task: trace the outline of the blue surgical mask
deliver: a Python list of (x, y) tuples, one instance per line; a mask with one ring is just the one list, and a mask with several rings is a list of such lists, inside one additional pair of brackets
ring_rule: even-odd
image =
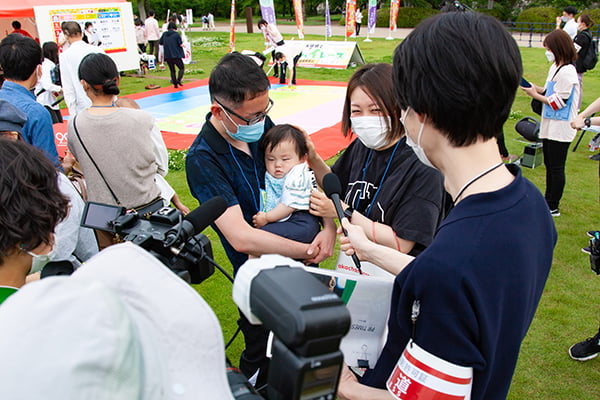
[(263, 136), (264, 132), (265, 119), (251, 125), (242, 125), (236, 124), (226, 112), (225, 113), (230, 121), (237, 126), (237, 132), (233, 133), (229, 131), (221, 119), (221, 123), (228, 135), (232, 138), (243, 142), (250, 143), (257, 142)]

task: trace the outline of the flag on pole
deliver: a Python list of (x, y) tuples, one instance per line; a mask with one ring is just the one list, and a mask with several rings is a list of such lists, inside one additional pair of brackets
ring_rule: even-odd
[(330, 13), (329, 2), (330, 1), (326, 0), (325, 5), (325, 17), (326, 19), (325, 24), (326, 22), (325, 28), (326, 28), (325, 32), (325, 37), (327, 38), (332, 36), (331, 20)]
[(369, 9), (368, 10), (368, 33), (370, 34), (374, 34), (375, 32), (376, 23), (377, 15), (377, 0), (369, 0), (368, 5)]
[(345, 25), (346, 37), (352, 37), (356, 36), (355, 33), (356, 26), (355, 25), (356, 3), (356, 0), (346, 0), (346, 23)]
[(399, 0), (391, 0), (390, 13), (390, 32), (395, 32), (397, 28), (397, 20), (400, 2)]
[(304, 39), (303, 18), (302, 0), (293, 0), (294, 12), (295, 10), (296, 23), (298, 32), (298, 36), (300, 39)]
[(236, 15), (235, 8), (235, 0), (232, 0), (231, 4), (230, 23), (231, 30), (230, 31), (230, 41), (229, 48), (230, 48), (229, 52), (231, 52), (235, 51), (235, 19)]
[(269, 24), (276, 25), (276, 19), (274, 7), (274, 1), (272, 0), (260, 0), (259, 3), (260, 3), (261, 13), (262, 18)]

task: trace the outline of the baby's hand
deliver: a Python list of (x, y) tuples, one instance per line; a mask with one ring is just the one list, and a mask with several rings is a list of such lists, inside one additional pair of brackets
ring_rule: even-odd
[(260, 211), (255, 215), (253, 217), (253, 223), (256, 228), (260, 228), (268, 223), (267, 218), (267, 216), (265, 212)]

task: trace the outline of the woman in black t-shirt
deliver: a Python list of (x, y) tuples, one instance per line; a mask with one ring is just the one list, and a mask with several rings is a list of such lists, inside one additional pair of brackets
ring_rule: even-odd
[(573, 40), (577, 51), (578, 56), (575, 65), (579, 81), (581, 95), (579, 100), (578, 109), (581, 109), (581, 101), (583, 93), (582, 88), (582, 79), (583, 75), (587, 70), (583, 65), (583, 61), (590, 50), (593, 37), (589, 29), (594, 23), (588, 14), (582, 14), (577, 18), (578, 28), (578, 33)]
[[(309, 163), (320, 184), (325, 174), (332, 171), (339, 177), (344, 192), (342, 197), (345, 213), (354, 224), (360, 224), (370, 240), (408, 254), (416, 255), (431, 243), (437, 227), (443, 216), (445, 194), (442, 177), (438, 171), (419, 162), (411, 148), (407, 145), (400, 119), (400, 110), (393, 97), (392, 65), (382, 63), (366, 65), (357, 70), (348, 83), (342, 119), (342, 128), (345, 136), (355, 134), (359, 140), (354, 140), (331, 168), (319, 157), (310, 143)], [(315, 191), (311, 197), (311, 213), (319, 216), (336, 218), (336, 213), (332, 202), (323, 193)]]

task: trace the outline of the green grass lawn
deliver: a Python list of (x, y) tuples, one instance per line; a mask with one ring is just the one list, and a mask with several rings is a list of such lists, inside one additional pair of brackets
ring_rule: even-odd
[[(555, 219), (559, 237), (551, 273), (536, 316), (522, 347), (509, 398), (539, 400), (556, 399), (565, 400), (600, 399), (600, 358), (582, 363), (571, 361), (566, 351), (570, 345), (594, 334), (598, 326), (600, 277), (596, 277), (590, 269), (588, 259), (579, 249), (588, 244), (585, 231), (600, 228), (598, 162), (589, 160), (587, 146), (592, 134), (586, 134), (576, 153), (569, 151), (567, 166), (567, 184), (561, 204), (561, 216)], [(194, 64), (185, 67), (191, 72), (185, 78), (206, 79), (213, 67), (228, 50), (228, 33), (203, 32), (189, 34), (193, 47)], [(236, 328), (237, 310), (231, 298), (231, 284), (217, 271), (213, 276), (196, 288), (211, 306), (220, 320), (226, 342)], [(528, 98), (519, 90), (509, 119), (505, 125), (506, 144), (512, 154), (521, 154), (525, 145), (513, 128), (515, 124), (523, 116), (532, 116)], [(522, 48), (524, 76), (530, 81), (543, 86), (549, 65), (544, 57), (544, 49)], [(371, 43), (358, 42), (366, 62), (391, 62), (393, 50), (399, 42), (374, 39)], [(339, 71), (334, 70), (298, 68), (298, 79), (347, 81), (355, 69)], [(171, 171), (167, 178), (190, 209), (198, 204), (190, 195), (184, 171)], [(600, 95), (600, 69), (586, 73), (584, 80), (583, 108)], [(167, 80), (123, 77), (121, 86), (123, 94), (141, 92), (148, 83), (155, 83), (166, 86)], [(263, 50), (263, 39), (260, 33), (250, 34), (236, 33), (236, 49)], [(216, 235), (210, 228), (204, 232), (211, 239), (215, 261), (232, 271)], [(523, 174), (532, 181), (543, 191), (545, 183), (545, 171), (542, 165), (534, 169), (523, 168)], [(235, 364), (244, 345), (241, 335), (226, 353)], [(334, 266), (335, 256), (322, 265), (330, 268)], [(306, 40), (323, 40), (322, 36), (307, 35)], [(151, 74), (166, 77), (169, 73), (162, 71)], [(340, 37), (333, 40), (344, 40)]]

